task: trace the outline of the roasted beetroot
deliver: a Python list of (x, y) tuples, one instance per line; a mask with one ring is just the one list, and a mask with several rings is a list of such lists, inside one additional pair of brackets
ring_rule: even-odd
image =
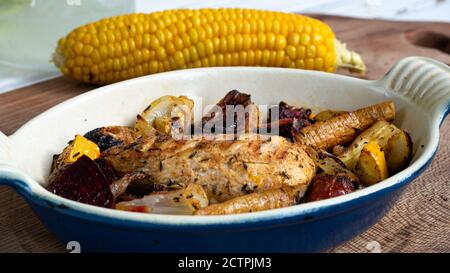
[(307, 202), (316, 201), (333, 197), (335, 197), (353, 192), (355, 188), (354, 184), (351, 178), (345, 175), (333, 175), (321, 173), (316, 175), (311, 183), (312, 183), (307, 193), (306, 200)]
[[(107, 178), (104, 173), (97, 163), (86, 156), (82, 156), (77, 161), (61, 170), (51, 176), (49, 185), (47, 189), (53, 193), (65, 198), (84, 203), (108, 208), (112, 207), (114, 203), (114, 199), (109, 186), (111, 182), (107, 180), (113, 178), (111, 170), (107, 170), (108, 176)], [(102, 161), (103, 166), (107, 166)]]
[(118, 180), (121, 176), (107, 160), (103, 158), (99, 158), (95, 160), (95, 162), (103, 174), (108, 184), (110, 184), (114, 181)]
[[(296, 133), (301, 129), (314, 123), (314, 120), (310, 119), (311, 111), (310, 109), (302, 108), (297, 108), (286, 103), (281, 101), (278, 107), (269, 109), (268, 129), (274, 128), (274, 126), (278, 126), (279, 130), (279, 135), (286, 137), (292, 140), (295, 133)], [(271, 115), (271, 111), (275, 111), (278, 108), (279, 114), (279, 120), (270, 120)]]
[[(244, 131), (248, 132), (255, 128), (248, 127), (257, 124), (250, 124), (249, 118), (259, 118), (259, 112), (255, 104), (251, 100), (251, 95), (240, 92), (236, 90), (232, 90), (227, 93), (216, 105), (221, 109), (221, 116), (216, 116), (216, 112), (212, 111), (212, 112), (206, 114), (202, 119), (202, 128), (205, 129), (205, 125), (207, 122), (214, 125), (217, 121), (223, 124), (221, 128), (211, 128), (211, 133), (241, 133)], [(240, 105), (248, 112), (240, 112), (235, 108), (229, 108), (234, 112), (230, 113), (227, 113), (227, 106), (231, 106), (235, 107)], [(241, 114), (244, 114), (244, 124), (238, 124), (238, 120), (242, 118)], [(232, 114), (234, 117), (227, 117), (227, 114)], [(206, 128), (208, 131), (209, 133), (209, 128)]]

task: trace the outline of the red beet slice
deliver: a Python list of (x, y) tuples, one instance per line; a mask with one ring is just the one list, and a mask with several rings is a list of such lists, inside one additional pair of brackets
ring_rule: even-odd
[(82, 156), (75, 162), (59, 172), (51, 179), (50, 184), (47, 189), (53, 193), (65, 198), (84, 203), (109, 208), (113, 206), (114, 202), (114, 198), (109, 187), (110, 182), (109, 182), (100, 168), (93, 160), (86, 156)]
[(113, 182), (119, 179), (120, 179), (121, 176), (107, 160), (103, 158), (99, 158), (95, 160), (95, 162), (103, 174), (105, 178), (109, 185)]

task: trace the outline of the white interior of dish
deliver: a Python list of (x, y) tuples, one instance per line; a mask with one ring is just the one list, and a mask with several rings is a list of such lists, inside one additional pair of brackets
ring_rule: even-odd
[(289, 69), (259, 68), (244, 67), (246, 68), (225, 68), (185, 70), (145, 77), (108, 86), (87, 93), (65, 102), (39, 116), (28, 123), (12, 136), (13, 158), (15, 165), (39, 183), (45, 185), (53, 154), (59, 153), (76, 134), (83, 134), (98, 127), (110, 125), (130, 125), (134, 123), (136, 115), (142, 111), (153, 100), (163, 95), (183, 95), (202, 98), (204, 105), (213, 104), (222, 98), (228, 91), (235, 89), (252, 95), (252, 100), (258, 104), (277, 104), (281, 99), (293, 105), (309, 107), (314, 110), (323, 109), (353, 110), (387, 100), (394, 100), (397, 110), (396, 124), (411, 133), (414, 142), (415, 160), (420, 157), (423, 151), (422, 145), (427, 145), (430, 139), (429, 116), (416, 106), (394, 93), (385, 91), (379, 83), (323, 73)]

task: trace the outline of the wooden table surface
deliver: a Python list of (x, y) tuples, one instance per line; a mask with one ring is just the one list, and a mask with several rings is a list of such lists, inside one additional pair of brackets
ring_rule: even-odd
[[(407, 187), (397, 204), (378, 223), (362, 234), (350, 241), (330, 251), (333, 252), (368, 252), (379, 247), (380, 252), (450, 252), (450, 137), (450, 118), (442, 123), (440, 148), (433, 162), (427, 170)], [(339, 39), (346, 42), (349, 47), (361, 53), (368, 65), (368, 72), (364, 77), (370, 79), (380, 78), (397, 60), (407, 56), (418, 55), (431, 57), (450, 65), (450, 24), (438, 23), (395, 22), (372, 20), (368, 21), (364, 20), (329, 16), (317, 16), (329, 23), (335, 31)], [(39, 221), (29, 208), (24, 200), (9, 187), (0, 186), (0, 252), (65, 252), (65, 246), (55, 240)], [(58, 103), (94, 88), (94, 86), (78, 83), (66, 78), (58, 78), (0, 95), (0, 131), (10, 135), (23, 124), (38, 114)]]

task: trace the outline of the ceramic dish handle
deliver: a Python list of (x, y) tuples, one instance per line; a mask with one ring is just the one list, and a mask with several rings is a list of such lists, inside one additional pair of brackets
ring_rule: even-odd
[(21, 176), (21, 172), (14, 167), (13, 159), (12, 154), (12, 143), (11, 139), (1, 132), (0, 133), (0, 185), (7, 185), (12, 186), (17, 188), (18, 186), (22, 184), (19, 178), (17, 177)]
[(432, 120), (436, 122), (440, 125), (450, 111), (450, 70), (449, 66), (429, 58), (421, 57), (409, 57), (399, 61), (386, 75), (382, 80), (382, 83), (386, 89), (402, 94), (431, 115)]
[(6, 135), (1, 132), (0, 133), (0, 166), (5, 165), (7, 165), (11, 158), (11, 141)]
[(10, 173), (5, 170), (10, 169), (11, 151), (11, 141), (6, 135), (1, 132), (0, 133), (0, 185), (6, 184), (11, 186), (12, 182)]

